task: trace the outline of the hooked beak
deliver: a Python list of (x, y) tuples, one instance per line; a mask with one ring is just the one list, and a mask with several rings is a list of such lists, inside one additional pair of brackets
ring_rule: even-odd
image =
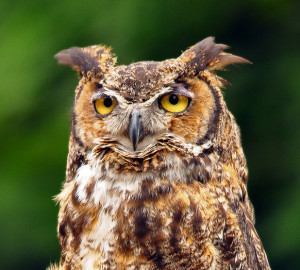
[(130, 115), (130, 119), (128, 131), (129, 136), (133, 146), (134, 151), (136, 151), (137, 145), (143, 134), (143, 128), (141, 118), (141, 116), (138, 110), (138, 109), (135, 108)]

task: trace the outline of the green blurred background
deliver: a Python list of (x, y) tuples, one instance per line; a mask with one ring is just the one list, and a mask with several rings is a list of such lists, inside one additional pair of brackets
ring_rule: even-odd
[(249, 193), (255, 207), (257, 220), (256, 227), (262, 239), (273, 269), (299, 269), (300, 261), (300, 175), (299, 171), (300, 129), (300, 10), (299, 1), (269, 0), (251, 1), (199, 1), (152, 0), (144, 1), (91, 1), (62, 0), (42, 1), (1, 0), (0, 8), (0, 161), (0, 269), (44, 269), (51, 261), (59, 261), (59, 251), (56, 230), (58, 208), (52, 199), (60, 190), (64, 178), (69, 130), (69, 121), (74, 89), (78, 81), (75, 73), (68, 68), (59, 66), (53, 58), (54, 54), (65, 48), (103, 43), (112, 46), (121, 65), (141, 60), (160, 60), (177, 56), (188, 47), (208, 36), (215, 36), (217, 42), (228, 44), (232, 47), (230, 51), (252, 61), (253, 65), (230, 67), (228, 71), (220, 73), (233, 84), (224, 91), (229, 106), (241, 128), (244, 148), (250, 169)]

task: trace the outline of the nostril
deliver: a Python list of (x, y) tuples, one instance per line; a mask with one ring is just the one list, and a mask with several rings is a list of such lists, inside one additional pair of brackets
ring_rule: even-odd
[(132, 114), (130, 114), (129, 116), (130, 120), (132, 118)]

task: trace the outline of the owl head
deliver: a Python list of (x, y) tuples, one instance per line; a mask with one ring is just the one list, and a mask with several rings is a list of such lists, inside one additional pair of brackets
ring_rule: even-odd
[[(137, 164), (158, 157), (157, 153), (163, 153), (167, 159), (167, 153), (179, 153), (183, 155), (200, 154), (213, 146), (221, 149), (224, 145), (224, 133), (233, 128), (226, 122), (231, 122), (220, 88), (227, 82), (215, 74), (216, 70), (222, 69), (229, 64), (242, 63), (250, 63), (246, 59), (224, 52), (228, 47), (222, 44), (215, 44), (213, 38), (209, 37), (196, 44), (184, 52), (177, 59), (170, 59), (160, 62), (148, 61), (116, 66), (116, 59), (109, 49), (103, 46), (93, 46), (82, 48), (74, 47), (60, 52), (55, 56), (60, 64), (70, 66), (79, 73), (81, 79), (75, 91), (75, 101), (72, 117), (72, 143), (76, 144), (77, 159), (84, 160), (87, 153), (93, 150), (107, 154), (112, 153), (118, 156), (118, 160), (132, 164), (138, 160)], [(236, 133), (229, 136), (238, 136)]]

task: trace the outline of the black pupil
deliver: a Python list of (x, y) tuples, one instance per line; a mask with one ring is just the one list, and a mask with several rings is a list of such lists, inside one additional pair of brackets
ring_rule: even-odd
[(108, 108), (112, 106), (112, 102), (113, 102), (111, 98), (105, 98), (104, 101), (104, 106)]
[(172, 105), (176, 105), (179, 101), (179, 99), (177, 95), (172, 95), (169, 97), (169, 101)]

